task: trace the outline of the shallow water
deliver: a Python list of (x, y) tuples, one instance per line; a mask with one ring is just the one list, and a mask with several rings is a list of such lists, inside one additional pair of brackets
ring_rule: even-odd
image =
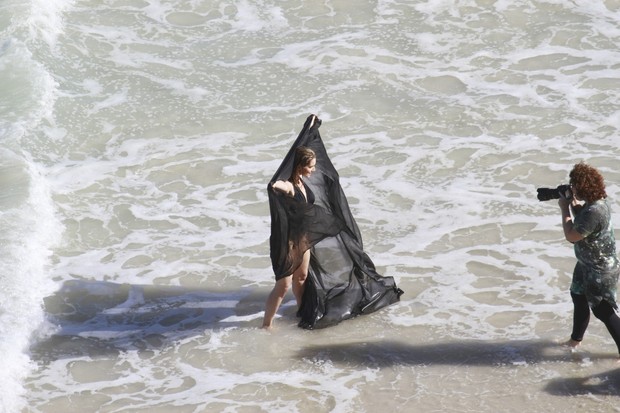
[[(0, 303), (0, 367), (9, 377), (0, 384), (0, 412), (368, 412), (391, 409), (432, 412), (618, 411), (620, 375), (614, 343), (594, 317), (582, 348), (573, 354), (557, 345), (570, 334), (571, 307), (568, 289), (574, 258), (570, 245), (563, 241), (557, 204), (537, 202), (535, 188), (563, 184), (573, 164), (585, 159), (603, 172), (613, 210), (620, 211), (619, 143), (620, 2), (383, 1), (362, 5), (345, 2), (66, 0), (0, 1), (0, 168), (1, 276)], [(266, 185), (310, 112), (322, 117), (321, 133), (363, 235), (366, 250), (382, 274), (393, 276), (405, 293), (398, 304), (325, 330), (303, 331), (297, 328), (293, 300), (286, 301), (272, 333), (260, 330), (264, 301), (274, 282), (268, 255), (269, 218)]]

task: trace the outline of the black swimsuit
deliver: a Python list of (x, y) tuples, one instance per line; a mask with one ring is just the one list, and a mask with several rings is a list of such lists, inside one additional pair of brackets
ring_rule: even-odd
[(294, 185), (295, 190), (294, 193), (294, 199), (295, 199), (301, 202), (307, 202), (310, 204), (314, 204), (315, 200), (315, 198), (314, 194), (306, 184), (302, 181), (302, 183), (304, 186), (306, 192), (307, 198), (307, 199), (297, 185)]

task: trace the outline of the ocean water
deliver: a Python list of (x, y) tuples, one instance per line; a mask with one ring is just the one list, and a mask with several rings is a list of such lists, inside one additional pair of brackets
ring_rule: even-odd
[[(535, 188), (566, 183), (571, 166), (585, 159), (604, 173), (612, 209), (620, 215), (620, 47), (620, 1), (382, 0), (374, 2), (322, 1), (0, 0), (0, 372), (0, 413), (173, 412), (523, 412), (620, 411), (620, 371), (615, 346), (602, 324), (593, 318), (582, 348), (572, 353), (558, 345), (570, 334), (572, 310), (568, 289), (575, 256), (562, 235), (556, 202), (537, 202)], [(395, 278), (405, 293), (396, 305), (324, 330), (298, 330), (292, 293), (281, 309), (273, 333), (260, 330), (264, 302), (273, 284), (268, 248), (269, 222), (266, 185), (310, 113), (320, 115), (322, 135), (363, 235), (365, 248), (381, 273)]]

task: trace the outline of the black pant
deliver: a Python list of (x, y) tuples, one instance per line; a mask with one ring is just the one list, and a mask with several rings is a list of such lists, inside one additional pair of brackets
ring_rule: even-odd
[[(589, 323), (590, 315), (590, 310), (588, 302), (585, 295), (578, 295), (571, 292), (571, 296), (574, 304), (573, 329), (571, 339), (578, 341), (582, 340)], [(604, 323), (607, 329), (614, 340), (618, 348), (620, 354), (620, 319), (611, 305), (607, 301), (603, 300), (600, 304), (592, 308), (592, 311), (596, 317)]]

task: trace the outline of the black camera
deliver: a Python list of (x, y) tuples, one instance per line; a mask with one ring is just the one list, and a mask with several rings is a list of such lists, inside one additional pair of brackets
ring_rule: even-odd
[(572, 198), (571, 186), (567, 184), (563, 184), (558, 186), (557, 188), (538, 188), (537, 191), (538, 192), (537, 196), (539, 201), (546, 201), (554, 199), (559, 199), (561, 196), (561, 194), (568, 199)]

